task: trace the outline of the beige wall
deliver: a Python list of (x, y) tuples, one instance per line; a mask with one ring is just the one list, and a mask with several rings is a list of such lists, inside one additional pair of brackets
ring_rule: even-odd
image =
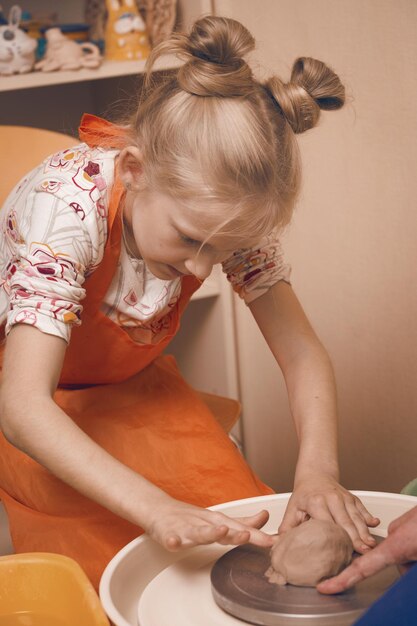
[[(343, 111), (323, 114), (320, 127), (299, 138), (305, 170), (303, 195), (286, 243), (287, 255), (293, 266), (293, 285), (317, 331), (332, 357), (338, 379), (342, 481), (348, 488), (396, 491), (417, 475), (417, 213), (416, 200), (417, 128), (416, 115), (417, 83), (417, 3), (413, 0), (259, 0), (216, 0), (215, 8), (217, 15), (229, 15), (243, 22), (256, 36), (260, 63), (288, 78), (293, 59), (301, 55), (314, 56), (334, 66), (354, 99)], [(296, 453), (296, 444), (283, 385), (248, 311), (241, 304), (237, 309), (239, 355), (247, 455), (253, 466), (277, 489), (290, 490)]]

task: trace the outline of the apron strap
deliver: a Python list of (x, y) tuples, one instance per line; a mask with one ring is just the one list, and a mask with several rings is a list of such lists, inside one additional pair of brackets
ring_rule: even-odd
[[(119, 177), (115, 165), (114, 180), (108, 201), (108, 236), (102, 261), (93, 274), (86, 279), (87, 296), (84, 302), (84, 310), (94, 311), (98, 310), (112, 280), (120, 255), (122, 232), (122, 209), (125, 193), (125, 189)], [(121, 149), (128, 144), (128, 127), (117, 125), (97, 116), (89, 114), (83, 114), (79, 129), (79, 138), (92, 148), (101, 147), (105, 149)]]

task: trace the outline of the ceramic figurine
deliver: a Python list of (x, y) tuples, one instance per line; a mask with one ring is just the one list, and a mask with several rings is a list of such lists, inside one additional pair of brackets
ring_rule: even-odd
[(35, 64), (35, 69), (47, 72), (61, 70), (77, 70), (81, 68), (98, 68), (102, 61), (98, 46), (88, 42), (78, 43), (65, 37), (59, 28), (51, 28), (46, 31), (45, 35), (47, 44), (45, 57)]
[(146, 30), (146, 27), (137, 7), (134, 0), (106, 0), (107, 11), (108, 13), (105, 31), (105, 56), (107, 60), (133, 60), (146, 59), (150, 51), (149, 41)]
[(91, 40), (97, 41), (104, 40), (104, 27), (106, 19), (106, 11), (105, 0), (85, 0), (85, 9), (84, 13), (85, 17), (85, 21), (90, 27), (89, 35)]
[(37, 46), (37, 42), (26, 34), (19, 26), (21, 15), (21, 10), (19, 6), (15, 5), (11, 7), (9, 14), (9, 24), (0, 26), (0, 75), (11, 75), (16, 73), (23, 74), (31, 71), (35, 62), (35, 50)]
[(177, 12), (177, 0), (141, 0), (146, 2), (146, 24), (152, 46), (154, 46), (166, 39), (171, 35), (175, 24)]

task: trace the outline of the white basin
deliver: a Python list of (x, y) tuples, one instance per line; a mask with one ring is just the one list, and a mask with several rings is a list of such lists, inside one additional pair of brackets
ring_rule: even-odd
[[(188, 557), (192, 554), (197, 558), (200, 550), (202, 559), (207, 560), (207, 551), (213, 551), (213, 562), (219, 557), (220, 553), (229, 550), (232, 546), (221, 547), (219, 553), (219, 545), (197, 547), (174, 553), (168, 552), (147, 536), (143, 535), (129, 543), (110, 561), (103, 574), (100, 584), (100, 599), (108, 616), (116, 626), (138, 626), (137, 616), (139, 599), (146, 586), (164, 569), (175, 562)], [(371, 513), (381, 519), (381, 525), (371, 532), (385, 537), (390, 522), (417, 505), (417, 497), (382, 492), (354, 491)], [(210, 507), (231, 516), (240, 516), (251, 515), (264, 508), (270, 512), (270, 519), (265, 528), (266, 532), (275, 533), (284, 513), (290, 494), (286, 493), (234, 501)]]

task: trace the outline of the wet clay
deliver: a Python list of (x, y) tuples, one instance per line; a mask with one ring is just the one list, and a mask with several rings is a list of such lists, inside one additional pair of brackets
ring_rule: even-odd
[(353, 546), (351, 539), (345, 530), (333, 522), (310, 519), (296, 527), (278, 536), (274, 545), (271, 550), (271, 565), (265, 573), (269, 582), (284, 585), (288, 583), (299, 586), (315, 586), (322, 580), (337, 574), (352, 561)]

